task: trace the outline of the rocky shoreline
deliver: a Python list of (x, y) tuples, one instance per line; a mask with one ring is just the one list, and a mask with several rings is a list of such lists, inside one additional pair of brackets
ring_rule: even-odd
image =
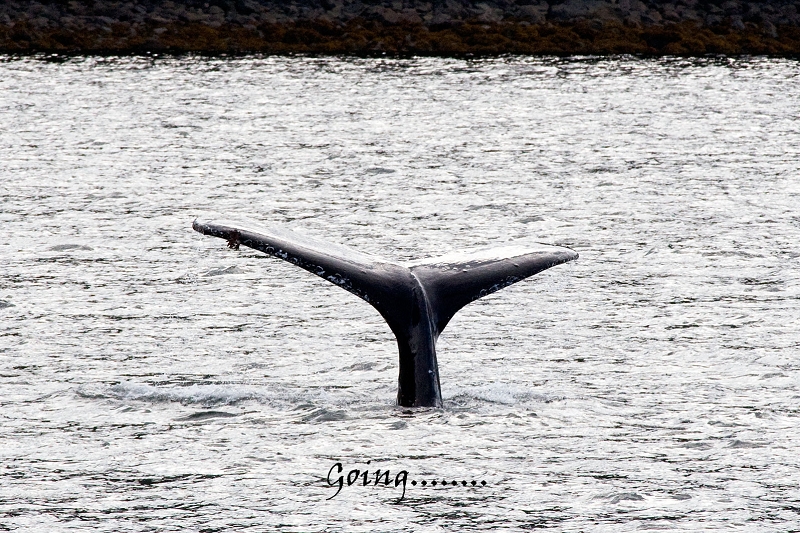
[(770, 0), (761, 2), (681, 0), (674, 2), (646, 2), (638, 0), (491, 0), (484, 1), (450, 0), (426, 2), (403, 0), (199, 0), (167, 1), (45, 0), (28, 2), (7, 0), (0, 4), (0, 52), (16, 54), (52, 53), (67, 54), (123, 54), (155, 52), (182, 53), (277, 53), (458, 55), (463, 54), (639, 54), (699, 56), (709, 54), (755, 54), (800, 55), (800, 1)]

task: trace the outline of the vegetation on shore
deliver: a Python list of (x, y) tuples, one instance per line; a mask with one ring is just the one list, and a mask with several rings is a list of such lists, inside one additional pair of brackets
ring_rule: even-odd
[(0, 50), (13, 53), (49, 52), (54, 53), (110, 53), (125, 54), (151, 52), (247, 53), (252, 52), (283, 54), (289, 53), (458, 55), (463, 54), (550, 54), (554, 55), (601, 54), (701, 55), (710, 54), (758, 54), (791, 55), (800, 52), (800, 27), (779, 27), (775, 37), (768, 36), (758, 27), (738, 30), (727, 27), (705, 28), (690, 22), (663, 27), (632, 27), (612, 22), (597, 28), (588, 22), (534, 25), (523, 22), (490, 23), (472, 22), (429, 28), (422, 24), (386, 24), (356, 19), (340, 27), (323, 21), (306, 21), (284, 24), (264, 24), (255, 28), (226, 25), (214, 27), (196, 23), (170, 23), (146, 27), (134, 34), (125, 24), (112, 24), (109, 31), (73, 31), (61, 28), (35, 31), (23, 24), (10, 29), (0, 27)]
[(152, 0), (46, 0), (27, 2), (11, 0), (0, 8), (0, 52), (19, 54), (44, 53), (75, 54), (134, 54), (151, 52), (228, 54), (251, 53), (285, 54), (296, 53), (339, 54), (489, 55), (500, 54), (573, 55), (635, 54), (700, 56), (710, 54), (800, 55), (800, 16), (798, 6), (786, 0), (754, 2), (703, 0), (680, 0), (676, 3), (630, 0), (490, 0), (478, 3), (467, 0), (447, 0), (443, 3), (393, 0), (186, 0), (179, 2)]

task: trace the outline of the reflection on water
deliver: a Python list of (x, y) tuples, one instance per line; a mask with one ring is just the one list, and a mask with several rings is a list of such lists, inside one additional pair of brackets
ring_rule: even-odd
[[(448, 59), (381, 60), (297, 58), (4, 60), (0, 65), (0, 218), (4, 231), (0, 246), (0, 381), (2, 389), (0, 524), (22, 530), (165, 530), (396, 531), (483, 530), (624, 531), (637, 529), (775, 531), (797, 523), (800, 506), (797, 415), (800, 302), (800, 141), (798, 63), (765, 59), (656, 60)], [(411, 411), (394, 408), (397, 372), (395, 340), (377, 313), (357, 298), (296, 268), (248, 250), (233, 251), (190, 230), (193, 217), (210, 212), (247, 216), (402, 261), (521, 239), (573, 247), (582, 257), (472, 304), (458, 313), (438, 342), (445, 409)], [(399, 505), (393, 486), (344, 491), (333, 500), (325, 477), (333, 463), (408, 470), (410, 478), (486, 479), (483, 489), (410, 486)]]

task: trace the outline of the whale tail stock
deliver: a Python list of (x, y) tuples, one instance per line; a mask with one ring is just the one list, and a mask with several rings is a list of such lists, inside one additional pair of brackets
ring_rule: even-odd
[(287, 261), (329, 281), (365, 300), (381, 314), (396, 337), (400, 356), (397, 405), (441, 407), (441, 393), (435, 347), (436, 340), (457, 311), (469, 303), (551, 267), (577, 258), (578, 254), (567, 248), (542, 245), (536, 247), (508, 246), (457, 253), (416, 261), (403, 265), (359, 252), (344, 246), (325, 243), (283, 228), (266, 228), (232, 222), (198, 221), (193, 222), (193, 229), (203, 234), (225, 239), (232, 248), (243, 245)]

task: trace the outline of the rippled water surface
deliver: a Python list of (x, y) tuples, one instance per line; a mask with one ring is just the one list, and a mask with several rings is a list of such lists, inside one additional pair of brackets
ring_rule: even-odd
[[(800, 63), (784, 60), (337, 59), (296, 58), (2, 60), (0, 66), (0, 529), (27, 531), (554, 531), (791, 531), (800, 525)], [(524, 240), (572, 247), (582, 256), (470, 305), (452, 321), (437, 344), (445, 406), (441, 411), (396, 408), (397, 344), (377, 312), (352, 295), (290, 265), (191, 231), (192, 219), (210, 212), (250, 217), (390, 258), (408, 260), (475, 246)], [(408, 471), (407, 487), (346, 486), (336, 497), (325, 477), (337, 460), (350, 469)], [(486, 486), (421, 486), (433, 480), (486, 481)]]

